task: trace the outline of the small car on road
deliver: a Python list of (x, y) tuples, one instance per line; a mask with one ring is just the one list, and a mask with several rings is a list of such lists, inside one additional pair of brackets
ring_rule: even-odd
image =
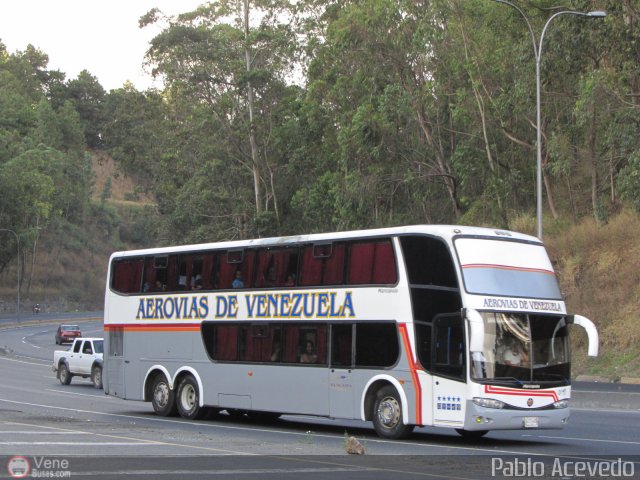
[(64, 343), (70, 343), (74, 341), (74, 339), (82, 336), (80, 328), (78, 325), (61, 324), (58, 328), (55, 335), (55, 340), (57, 345)]

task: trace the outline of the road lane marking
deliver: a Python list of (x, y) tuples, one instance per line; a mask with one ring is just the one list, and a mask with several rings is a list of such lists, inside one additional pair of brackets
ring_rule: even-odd
[(14, 359), (1, 356), (0, 355), (0, 360), (10, 361), (10, 362), (26, 364), (39, 366), (43, 366), (50, 367), (52, 363), (37, 363)]
[(26, 340), (26, 337), (22, 337), (22, 342), (23, 344), (27, 344), (35, 348), (36, 348), (40, 349), (41, 347), (36, 345), (31, 342)]
[(608, 443), (625, 444), (636, 445), (640, 445), (640, 442), (630, 441), (613, 440), (599, 439), (588, 438), (570, 437), (552, 436), (542, 435), (521, 435), (524, 437), (544, 438), (551, 439), (558, 439), (567, 440), (584, 441), (593, 442)]
[[(83, 396), (97, 398), (102, 398), (110, 400), (119, 400), (119, 399), (109, 396), (102, 394), (91, 394), (72, 392), (64, 391), (53, 389), (45, 389), (45, 391), (53, 392), (68, 395)], [(88, 383), (84, 384), (87, 385), (91, 385)]]
[[(223, 449), (218, 448), (168, 442), (119, 435), (98, 433), (94, 432), (86, 432), (81, 430), (67, 429), (58, 427), (44, 426), (39, 426), (27, 423), (13, 422), (4, 422), (8, 425), (26, 426), (49, 429), (74, 434), (81, 432), (94, 436), (115, 439), (121, 439), (127, 441), (133, 440), (147, 444), (159, 446), (180, 447), (189, 449), (206, 450), (204, 451), (223, 453), (227, 455), (236, 455), (253, 456), (257, 454), (236, 451)], [(11, 403), (21, 403), (24, 405), (38, 406), (46, 408), (58, 409), (100, 414), (111, 416), (119, 416), (137, 418), (132, 416), (85, 411), (61, 407), (31, 404), (23, 402), (16, 402), (4, 399), (0, 400)], [(85, 441), (84, 445), (93, 445), (93, 443), (86, 443)]]
[[(5, 434), (28, 435), (67, 435), (71, 432), (53, 432), (41, 431), (11, 430), (5, 431), (7, 430), (0, 430), (0, 434)], [(84, 435), (90, 435), (90, 432), (75, 432), (75, 434)]]
[(23, 441), (13, 442), (4, 442), (0, 441), (0, 446), (156, 446), (154, 444), (142, 441), (136, 442), (90, 442), (92, 441), (84, 442), (27, 442)]

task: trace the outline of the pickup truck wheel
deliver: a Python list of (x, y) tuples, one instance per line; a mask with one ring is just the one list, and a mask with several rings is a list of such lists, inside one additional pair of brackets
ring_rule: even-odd
[(69, 385), (71, 381), (73, 375), (70, 372), (67, 365), (63, 362), (59, 367), (59, 371), (58, 376), (60, 381), (62, 385)]
[(177, 390), (176, 400), (178, 412), (181, 417), (188, 419), (198, 419), (205, 415), (206, 411), (204, 408), (199, 405), (199, 388), (197, 383), (193, 376), (189, 375), (182, 379)]
[(174, 415), (176, 410), (175, 397), (175, 393), (173, 389), (171, 389), (169, 384), (164, 375), (160, 374), (155, 377), (153, 384), (151, 400), (154, 410), (158, 415), (166, 417)]
[(103, 387), (102, 376), (102, 367), (98, 365), (97, 365), (92, 368), (92, 370), (91, 379), (94, 387), (97, 389), (102, 389)]

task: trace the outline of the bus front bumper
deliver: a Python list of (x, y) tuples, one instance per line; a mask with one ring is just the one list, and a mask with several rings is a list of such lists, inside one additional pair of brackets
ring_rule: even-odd
[(481, 407), (469, 400), (466, 404), (466, 412), (465, 416), (464, 429), (469, 431), (492, 430), (526, 430), (549, 429), (561, 429), (567, 424), (570, 416), (570, 408), (552, 409), (537, 409), (525, 410), (504, 408), (500, 409)]

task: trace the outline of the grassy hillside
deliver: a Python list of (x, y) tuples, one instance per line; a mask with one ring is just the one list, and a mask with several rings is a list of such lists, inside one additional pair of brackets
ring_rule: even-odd
[(640, 377), (640, 251), (640, 215), (625, 209), (603, 226), (597, 226), (592, 219), (585, 219), (577, 224), (558, 229), (544, 239), (556, 268), (569, 311), (589, 317), (598, 327), (601, 341), (600, 357), (596, 360), (587, 359), (584, 353), (585, 338), (575, 334), (574, 349), (575, 371), (618, 377), (630, 376)]

